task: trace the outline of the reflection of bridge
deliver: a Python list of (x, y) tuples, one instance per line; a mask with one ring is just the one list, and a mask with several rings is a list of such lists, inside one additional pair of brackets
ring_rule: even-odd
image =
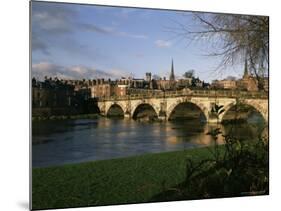
[(181, 91), (151, 92), (139, 95), (130, 95), (119, 97), (114, 96), (110, 97), (100, 98), (98, 100), (98, 106), (102, 115), (107, 115), (110, 110), (113, 106), (117, 106), (121, 108), (125, 117), (129, 118), (134, 116), (136, 111), (142, 106), (146, 105), (152, 108), (155, 112), (158, 118), (164, 120), (168, 120), (174, 110), (179, 105), (183, 103), (191, 103), (197, 106), (203, 113), (205, 115), (206, 121), (211, 122), (217, 121), (217, 119), (212, 117), (211, 112), (213, 105), (215, 104), (224, 106), (224, 112), (220, 114), (218, 120), (221, 122), (225, 114), (230, 108), (238, 103), (244, 104), (252, 107), (260, 113), (267, 122), (268, 120), (268, 94), (264, 92), (231, 91), (229, 90), (183, 90)]

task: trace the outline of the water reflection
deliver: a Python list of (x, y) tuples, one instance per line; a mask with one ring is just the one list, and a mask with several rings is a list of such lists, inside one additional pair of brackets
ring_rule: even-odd
[[(32, 154), (33, 167), (39, 167), (81, 162), (95, 160), (99, 160), (130, 156), (148, 153), (152, 153), (169, 151), (185, 149), (209, 145), (213, 144), (213, 138), (206, 133), (215, 127), (220, 127), (223, 134), (228, 133), (232, 133), (243, 139), (253, 140), (258, 138), (258, 134), (262, 131), (262, 127), (259, 123), (233, 125), (234, 124), (222, 125), (214, 125), (191, 121), (162, 122), (146, 123), (123, 119), (113, 119), (102, 118), (93, 120), (70, 120), (60, 121), (38, 122), (33, 122), (33, 140)], [(223, 143), (223, 137), (221, 134), (218, 139), (218, 143)], [(268, 134), (265, 130), (264, 135)]]

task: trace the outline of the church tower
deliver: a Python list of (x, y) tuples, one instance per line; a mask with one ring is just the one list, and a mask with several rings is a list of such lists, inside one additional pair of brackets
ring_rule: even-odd
[(245, 59), (244, 72), (243, 78), (247, 78), (249, 75), (248, 70), (247, 59)]
[(170, 77), (170, 81), (174, 81), (175, 79), (174, 71), (173, 58), (172, 60), (171, 70)]

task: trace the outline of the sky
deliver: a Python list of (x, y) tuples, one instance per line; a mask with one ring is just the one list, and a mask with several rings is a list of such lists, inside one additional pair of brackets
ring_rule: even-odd
[(182, 78), (183, 73), (191, 69), (195, 70), (195, 75), (206, 82), (210, 82), (215, 79), (222, 79), (230, 76), (241, 77), (243, 73), (243, 67), (239, 65), (227, 68), (219, 72), (214, 71), (220, 62), (219, 58), (205, 56), (210, 49), (208, 41), (191, 42), (175, 30), (182, 23), (194, 30), (197, 26), (190, 12), (145, 9), (88, 5), (44, 2), (32, 2), (31, 16), (32, 30), (32, 77), (42, 80), (44, 76), (68, 79), (82, 79), (107, 78), (116, 79), (123, 77), (145, 78), (145, 73), (150, 72), (161, 77), (169, 77), (172, 59), (174, 63), (174, 71), (177, 78)]

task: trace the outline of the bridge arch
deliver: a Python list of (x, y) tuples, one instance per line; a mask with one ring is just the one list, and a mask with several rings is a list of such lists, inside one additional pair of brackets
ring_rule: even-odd
[[(263, 108), (267, 106), (267, 102), (265, 106), (264, 103), (265, 102), (257, 102), (249, 100), (244, 100), (246, 101), (239, 102), (239, 105), (246, 106), (245, 110), (246, 109), (251, 110), (256, 112), (263, 118), (264, 122), (268, 122), (268, 119), (267, 108)], [(225, 120), (227, 114), (232, 110), (234, 110), (235, 106), (238, 105), (237, 102), (233, 102), (224, 106), (224, 110), (225, 110), (219, 117), (219, 122), (221, 122)]]
[[(132, 110), (131, 117), (134, 119), (145, 117), (145, 116), (148, 117), (158, 118), (158, 114), (157, 110), (152, 104), (145, 102), (140, 102), (136, 104)], [(145, 112), (146, 110), (146, 114)]]
[(98, 102), (97, 105), (99, 109), (99, 113), (103, 115), (105, 114), (105, 104)]
[(200, 114), (198, 115), (202, 116), (202, 120), (204, 121), (208, 121), (208, 110), (203, 104), (190, 101), (178, 100), (178, 101), (170, 105), (167, 109), (166, 116), (167, 114), (167, 120), (171, 120), (172, 116), (177, 109), (180, 109), (181, 106), (187, 105), (192, 109), (197, 109)]
[(110, 104), (109, 104), (107, 109), (105, 113), (106, 116), (124, 116), (125, 112), (125, 108), (122, 104), (114, 102)]

